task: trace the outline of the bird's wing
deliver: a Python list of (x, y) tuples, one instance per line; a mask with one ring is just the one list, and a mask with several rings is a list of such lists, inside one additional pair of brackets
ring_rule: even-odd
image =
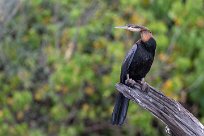
[(135, 43), (131, 49), (131, 51), (130, 49), (126, 56), (123, 62), (121, 70), (120, 81), (122, 83), (124, 83), (126, 79), (127, 75), (129, 71), (129, 68), (133, 59), (135, 53), (137, 49), (137, 43)]

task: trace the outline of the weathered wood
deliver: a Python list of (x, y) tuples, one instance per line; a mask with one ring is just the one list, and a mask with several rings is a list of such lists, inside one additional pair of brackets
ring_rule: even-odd
[(168, 126), (171, 131), (172, 134), (178, 136), (204, 136), (204, 126), (200, 123), (198, 119), (196, 118), (179, 103), (174, 100), (167, 98), (164, 94), (152, 87), (148, 85), (150, 90), (146, 91), (142, 91), (141, 89), (141, 85), (140, 83), (136, 83), (133, 87), (129, 87), (121, 83), (117, 83), (119, 84), (116, 84), (116, 89), (122, 93), (124, 94), (124, 96), (132, 100), (138, 104), (143, 108), (149, 111), (150, 112)]

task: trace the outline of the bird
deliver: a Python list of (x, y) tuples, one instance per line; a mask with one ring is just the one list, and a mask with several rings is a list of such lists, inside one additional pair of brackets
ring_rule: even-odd
[[(155, 53), (156, 49), (156, 41), (151, 31), (147, 28), (141, 25), (127, 24), (129, 25), (114, 27), (116, 28), (123, 29), (135, 32), (139, 32), (141, 38), (135, 43), (134, 43), (132, 47), (128, 52), (122, 64), (120, 78), (120, 83), (127, 84), (128, 81), (139, 81), (142, 85), (142, 90), (146, 90), (147, 89), (147, 85), (144, 79), (146, 75), (150, 70), (151, 67), (154, 60)], [(126, 117), (129, 104), (129, 99), (125, 97), (122, 93), (119, 92), (116, 98), (114, 109), (113, 109), (111, 122), (114, 126), (115, 125), (121, 126), (123, 124)]]

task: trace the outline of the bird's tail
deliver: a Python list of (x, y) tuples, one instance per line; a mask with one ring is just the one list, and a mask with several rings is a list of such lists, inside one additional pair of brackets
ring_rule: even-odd
[(114, 108), (112, 115), (112, 124), (115, 125), (121, 125), (123, 124), (126, 117), (129, 103), (129, 99), (125, 97), (124, 97), (122, 93), (119, 93), (116, 99), (115, 105)]

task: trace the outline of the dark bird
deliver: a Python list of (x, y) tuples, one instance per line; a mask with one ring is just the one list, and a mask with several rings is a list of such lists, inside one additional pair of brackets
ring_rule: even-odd
[[(135, 32), (139, 32), (141, 37), (133, 46), (129, 51), (126, 56), (124, 60), (121, 68), (120, 83), (126, 84), (127, 79), (128, 80), (135, 81), (140, 81), (142, 84), (142, 90), (145, 90), (146, 86), (146, 82), (144, 82), (144, 78), (149, 71), (153, 62), (156, 48), (156, 42), (150, 30), (143, 26), (135, 25), (126, 25), (128, 26), (124, 26), (114, 27), (124, 29)], [(129, 99), (125, 98), (122, 93), (119, 93), (117, 97), (112, 115), (112, 124), (115, 125), (121, 125), (123, 124), (126, 117), (127, 112), (129, 103)]]

